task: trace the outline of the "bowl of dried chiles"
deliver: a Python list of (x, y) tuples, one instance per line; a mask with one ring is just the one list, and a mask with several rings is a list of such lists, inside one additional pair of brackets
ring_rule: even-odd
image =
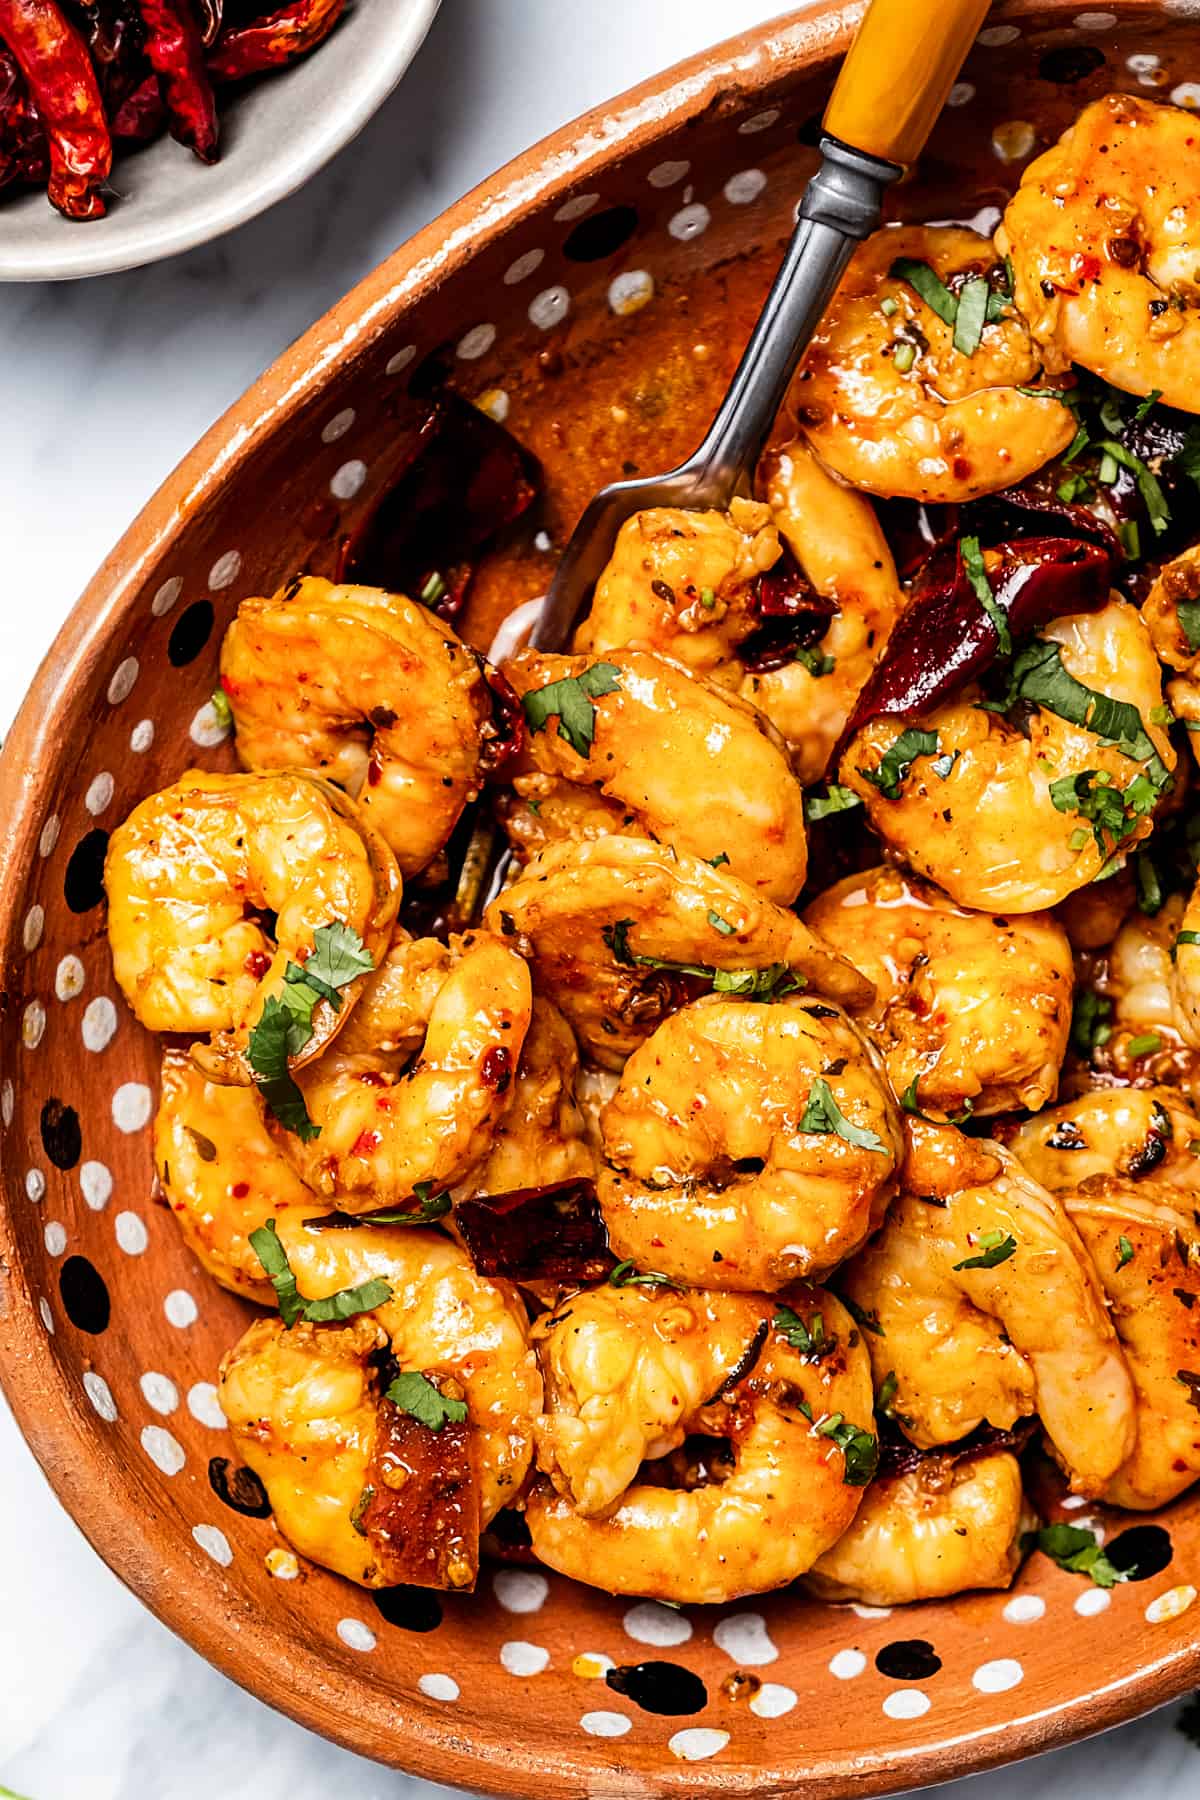
[(302, 184), (365, 124), (409, 66), (437, 9), (438, 0), (0, 0), (0, 281), (72, 278), (138, 266), (204, 242), (251, 218)]

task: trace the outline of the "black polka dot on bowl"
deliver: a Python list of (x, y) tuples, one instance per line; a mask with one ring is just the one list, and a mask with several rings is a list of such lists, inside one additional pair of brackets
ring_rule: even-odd
[(217, 1456), (208, 1461), (208, 1479), (213, 1492), (232, 1510), (245, 1516), (256, 1518), (268, 1518), (271, 1512), (271, 1505), (262, 1483), (256, 1473), (247, 1467), (232, 1464), (228, 1458)]
[(908, 1682), (924, 1680), (936, 1674), (942, 1667), (941, 1659), (927, 1640), (896, 1640), (882, 1647), (875, 1656), (875, 1666), (879, 1672), (890, 1679)]
[(194, 603), (181, 614), (171, 632), (168, 642), (168, 659), (173, 667), (182, 667), (191, 663), (203, 650), (211, 635), (215, 618), (213, 603), (206, 599)]
[(372, 1597), (378, 1610), (387, 1623), (406, 1631), (423, 1634), (435, 1630), (443, 1620), (443, 1608), (436, 1593), (422, 1588), (401, 1585), (374, 1591)]
[(1064, 45), (1047, 51), (1039, 60), (1037, 73), (1041, 79), (1060, 85), (1069, 85), (1082, 80), (1104, 66), (1106, 60), (1102, 51), (1094, 45)]
[(59, 1274), (60, 1293), (67, 1317), (76, 1328), (91, 1335), (99, 1335), (107, 1329), (111, 1314), (111, 1303), (107, 1285), (95, 1266), (85, 1257), (74, 1254), (64, 1262)]
[(1173, 1549), (1169, 1533), (1159, 1525), (1140, 1525), (1124, 1530), (1105, 1544), (1104, 1549), (1109, 1562), (1130, 1581), (1141, 1581), (1153, 1578), (1169, 1566), (1173, 1556)]
[(58, 1098), (52, 1097), (43, 1104), (40, 1115), (40, 1133), (47, 1157), (59, 1170), (68, 1171), (75, 1167), (80, 1160), (82, 1149), (81, 1127), (77, 1112)]
[(636, 209), (628, 205), (617, 205), (588, 216), (573, 228), (564, 243), (563, 252), (568, 259), (578, 262), (597, 261), (612, 255), (626, 243), (637, 229), (638, 217)]
[(698, 1713), (707, 1706), (708, 1696), (705, 1684), (697, 1674), (681, 1665), (665, 1660), (654, 1660), (632, 1665), (617, 1666), (606, 1671), (605, 1680), (611, 1689), (631, 1700), (642, 1710), (660, 1715), (677, 1716)]
[(101, 904), (104, 898), (103, 873), (109, 838), (107, 831), (97, 828), (87, 833), (77, 844), (72, 852), (65, 871), (63, 889), (67, 905), (73, 913), (82, 914)]

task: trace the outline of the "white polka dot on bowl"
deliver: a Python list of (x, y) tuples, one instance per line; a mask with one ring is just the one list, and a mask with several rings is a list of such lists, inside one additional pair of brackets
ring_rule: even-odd
[(598, 193), (589, 192), (573, 196), (556, 210), (553, 217), (560, 222), (572, 222), (581, 218), (595, 207), (600, 197)]
[(150, 1088), (145, 1083), (129, 1082), (118, 1087), (113, 1096), (111, 1110), (114, 1123), (122, 1133), (131, 1134), (143, 1129), (151, 1117), (153, 1101)]
[(116, 781), (111, 773), (104, 770), (93, 779), (85, 793), (85, 809), (93, 816), (97, 816), (103, 812), (112, 801)]
[(5, 1080), (0, 1089), (0, 1121), (6, 1129), (12, 1125), (15, 1111), (15, 1091), (11, 1080)]
[(688, 1641), (694, 1635), (691, 1621), (681, 1613), (656, 1601), (638, 1602), (624, 1613), (622, 1623), (625, 1634), (637, 1642), (660, 1647), (675, 1646)]
[(780, 116), (779, 108), (768, 108), (742, 121), (737, 127), (739, 135), (753, 135), (770, 128), (776, 123)]
[(890, 1617), (893, 1609), (889, 1607), (880, 1607), (857, 1602), (850, 1602), (850, 1609), (857, 1617), (868, 1620), (877, 1619), (884, 1619)]
[(704, 203), (694, 202), (679, 209), (668, 222), (668, 230), (673, 237), (680, 241), (689, 241), (702, 234), (707, 228), (711, 220), (711, 215)]
[(623, 1736), (630, 1731), (633, 1721), (628, 1716), (612, 1711), (598, 1710), (584, 1713), (580, 1719), (581, 1728), (588, 1734), (595, 1737), (612, 1738)]
[(139, 1385), (144, 1398), (149, 1406), (156, 1412), (163, 1416), (168, 1416), (178, 1409), (180, 1398), (178, 1389), (170, 1377), (155, 1371), (147, 1371), (140, 1376)]
[(37, 1168), (32, 1168), (27, 1171), (25, 1182), (26, 1193), (29, 1200), (36, 1204), (41, 1202), (46, 1192), (46, 1178), (43, 1172)]
[(186, 1329), (196, 1322), (199, 1315), (197, 1305), (192, 1295), (184, 1289), (174, 1289), (165, 1296), (163, 1306), (164, 1314), (171, 1325), (179, 1329)]
[(356, 497), (365, 484), (368, 472), (366, 463), (359, 459), (352, 459), (339, 466), (328, 484), (334, 498), (343, 501), (348, 501)]
[(967, 104), (975, 97), (976, 89), (972, 82), (957, 82), (952, 86), (948, 95), (946, 104), (951, 107), (957, 108)]
[(680, 159), (664, 161), (654, 166), (647, 175), (648, 183), (657, 188), (665, 188), (676, 184), (688, 174), (690, 167), (690, 161)]
[(45, 1007), (39, 999), (33, 999), (27, 1005), (22, 1016), (22, 1042), (25, 1049), (34, 1050), (40, 1045), (45, 1030), (46, 1018)]
[(321, 440), (326, 444), (332, 444), (347, 434), (354, 424), (356, 417), (355, 409), (348, 407), (340, 411), (327, 421), (321, 432)]
[(1021, 34), (1019, 28), (1013, 25), (1002, 25), (984, 29), (979, 32), (976, 40), (979, 45), (985, 47), (1001, 47), (1017, 40)]
[(1046, 1610), (1045, 1601), (1038, 1595), (1029, 1594), (1013, 1596), (1004, 1606), (1002, 1615), (1008, 1623), (1021, 1624), (1035, 1622), (1044, 1616)]
[(167, 1476), (174, 1476), (182, 1470), (186, 1462), (186, 1455), (183, 1448), (170, 1432), (161, 1426), (149, 1425), (142, 1428), (140, 1440), (143, 1449), (152, 1462)]
[(200, 1523), (193, 1527), (191, 1535), (196, 1544), (216, 1563), (222, 1567), (229, 1567), (233, 1560), (233, 1551), (225, 1534), (216, 1526)]
[(156, 617), (162, 617), (172, 609), (183, 590), (183, 581), (181, 577), (175, 576), (164, 581), (157, 590), (151, 602), (151, 612)]
[(194, 715), (189, 727), (189, 738), (201, 748), (213, 748), (230, 736), (230, 725), (217, 713), (211, 698), (204, 701)]
[(221, 1406), (216, 1386), (210, 1382), (202, 1381), (193, 1384), (188, 1390), (187, 1399), (188, 1410), (198, 1422), (213, 1430), (224, 1430), (228, 1424)]
[(132, 691), (137, 681), (140, 670), (138, 658), (131, 656), (122, 661), (115, 670), (108, 685), (107, 696), (110, 704), (117, 705), (123, 702)]
[(729, 203), (735, 205), (751, 204), (762, 192), (767, 184), (767, 176), (760, 169), (748, 169), (737, 173), (727, 180), (723, 189), (724, 196)]
[(1080, 1617), (1094, 1617), (1106, 1611), (1111, 1603), (1111, 1593), (1098, 1587), (1085, 1590), (1077, 1596), (1073, 1604), (1073, 1609)]
[(513, 261), (505, 271), (502, 279), (505, 285), (512, 286), (517, 285), (534, 273), (544, 260), (545, 252), (541, 247), (535, 247), (524, 253)]
[(46, 1251), (52, 1257), (56, 1258), (62, 1255), (67, 1248), (68, 1236), (65, 1225), (58, 1221), (48, 1221), (43, 1230), (43, 1239)]
[(688, 1727), (674, 1733), (668, 1740), (668, 1749), (680, 1760), (691, 1762), (706, 1760), (718, 1754), (727, 1747), (730, 1740), (730, 1733), (724, 1730), (704, 1727)]
[(117, 1406), (108, 1383), (101, 1375), (89, 1369), (83, 1373), (82, 1384), (88, 1399), (98, 1416), (107, 1423), (115, 1423), (119, 1415)]
[(61, 959), (57, 967), (55, 977), (55, 993), (58, 1000), (65, 1003), (75, 998), (82, 992), (86, 981), (85, 971), (81, 960), (77, 955), (69, 954)]
[(81, 1033), (85, 1048), (94, 1053), (102, 1052), (112, 1040), (117, 1030), (118, 1016), (114, 1002), (106, 996), (98, 996), (89, 1003), (82, 1016)]
[(209, 591), (219, 592), (230, 586), (239, 576), (242, 566), (242, 555), (236, 550), (230, 550), (219, 556), (210, 568), (208, 579)]
[(22, 943), (26, 953), (32, 953), (40, 944), (44, 928), (44, 908), (39, 904), (34, 904), (29, 909), (23, 922), (22, 933)]
[(1117, 24), (1117, 15), (1108, 11), (1084, 11), (1074, 16), (1074, 24), (1080, 31), (1105, 31)]
[(512, 1568), (500, 1570), (493, 1576), (493, 1591), (496, 1599), (503, 1609), (513, 1614), (526, 1614), (538, 1611), (544, 1605), (549, 1589), (548, 1579), (536, 1571)]
[(116, 1240), (122, 1251), (131, 1256), (139, 1256), (145, 1252), (149, 1241), (147, 1228), (139, 1215), (131, 1211), (122, 1211), (115, 1216), (114, 1225)]
[(644, 269), (625, 270), (613, 278), (608, 287), (608, 302), (612, 311), (619, 316), (629, 316), (640, 310), (653, 298), (655, 289), (652, 275)]
[(477, 360), (487, 353), (495, 342), (496, 328), (492, 323), (482, 323), (468, 330), (460, 339), (456, 347), (456, 353), (459, 358), (465, 360)]
[(764, 1616), (755, 1612), (730, 1614), (719, 1621), (713, 1630), (713, 1641), (718, 1648), (740, 1666), (747, 1667), (764, 1666), (776, 1661), (780, 1652), (768, 1633)]
[(1024, 1671), (1020, 1662), (1010, 1658), (1002, 1658), (986, 1662), (975, 1669), (972, 1676), (972, 1684), (980, 1693), (995, 1694), (1006, 1692), (1019, 1685), (1024, 1680)]
[(338, 1637), (350, 1648), (363, 1653), (372, 1651), (376, 1646), (376, 1636), (369, 1626), (359, 1619), (347, 1616), (339, 1621), (336, 1628)]
[(79, 1176), (80, 1190), (86, 1204), (92, 1211), (101, 1211), (109, 1203), (113, 1190), (113, 1178), (105, 1163), (89, 1159), (81, 1165)]
[(57, 844), (61, 827), (61, 821), (57, 815), (49, 815), (44, 824), (39, 839), (39, 855), (44, 859), (49, 857)]
[(886, 1716), (897, 1721), (916, 1720), (929, 1711), (931, 1704), (929, 1697), (919, 1689), (901, 1689), (887, 1695), (882, 1704), (882, 1709)]
[(570, 294), (563, 285), (555, 285), (540, 291), (530, 302), (527, 310), (530, 321), (539, 329), (549, 330), (559, 324), (568, 314), (570, 307)]
[(407, 344), (397, 351), (390, 357), (385, 365), (385, 373), (390, 376), (399, 374), (412, 363), (416, 355), (416, 346), (412, 344)]
[(760, 1718), (769, 1719), (783, 1716), (794, 1709), (799, 1700), (795, 1691), (786, 1685), (765, 1682), (749, 1702), (751, 1712)]
[(456, 1701), (459, 1697), (460, 1691), (459, 1684), (449, 1675), (435, 1672), (422, 1675), (417, 1684), (420, 1691), (427, 1697), (445, 1703)]
[(519, 1639), (503, 1643), (499, 1658), (502, 1666), (509, 1674), (519, 1677), (532, 1677), (544, 1671), (550, 1661), (550, 1652), (543, 1647)]
[(1197, 1588), (1187, 1584), (1174, 1586), (1155, 1598), (1146, 1606), (1144, 1614), (1147, 1621), (1152, 1624), (1167, 1622), (1179, 1617), (1190, 1609), (1197, 1597)]
[(845, 1648), (835, 1653), (828, 1665), (829, 1672), (840, 1680), (847, 1680), (856, 1678), (863, 1673), (867, 1665), (867, 1660), (864, 1653), (854, 1648)]
[(129, 742), (131, 750), (138, 754), (143, 754), (149, 750), (154, 741), (155, 729), (153, 720), (147, 718), (140, 721), (136, 724), (131, 732)]
[(48, 1300), (43, 1295), (38, 1302), (39, 1315), (47, 1332), (51, 1335), (55, 1335), (55, 1326), (52, 1312)]

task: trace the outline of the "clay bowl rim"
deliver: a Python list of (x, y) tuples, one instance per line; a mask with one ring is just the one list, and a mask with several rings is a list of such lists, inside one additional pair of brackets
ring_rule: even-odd
[[(819, 0), (817, 5), (748, 31), (667, 70), (549, 136), (464, 197), (378, 267), (280, 357), (211, 429), (161, 486), (106, 559), (66, 621), (36, 676), (0, 757), (0, 957), (6, 971), (14, 966), (24, 874), (31, 862), (42, 799), (58, 765), (53, 728), (74, 692), (91, 677), (151, 564), (194, 515), (214, 507), (254, 452), (322, 387), (330, 371), (399, 319), (410, 304), (465, 268), (489, 235), (546, 207), (617, 157), (682, 126), (722, 98), (749, 101), (770, 82), (844, 49), (863, 8), (862, 0)], [(0, 1207), (0, 1380), (20, 1428), (58, 1498), (100, 1556), (152, 1612), (231, 1679), (298, 1722), (368, 1757), (429, 1778), (526, 1799), (535, 1777), (545, 1793), (567, 1797), (596, 1786), (597, 1769), (569, 1748), (532, 1754), (496, 1723), (448, 1721), (412, 1710), (300, 1644), (267, 1617), (247, 1619), (232, 1593), (197, 1580), (163, 1584), (154, 1528), (130, 1512), (119, 1489), (95, 1479), (97, 1455), (89, 1417), (62, 1380), (24, 1281), (6, 1205)], [(649, 1792), (799, 1795), (811, 1800), (886, 1793), (985, 1769), (1109, 1728), (1175, 1698), (1200, 1681), (1199, 1638), (1095, 1693), (1076, 1695), (1018, 1727), (1002, 1725), (933, 1745), (889, 1750), (871, 1765), (852, 1751), (811, 1777), (797, 1757), (772, 1766), (661, 1765), (633, 1776)], [(1008, 0), (1003, 19), (1056, 12), (1069, 22), (1079, 0)], [(1159, 0), (1123, 0), (1126, 10), (1163, 11)]]

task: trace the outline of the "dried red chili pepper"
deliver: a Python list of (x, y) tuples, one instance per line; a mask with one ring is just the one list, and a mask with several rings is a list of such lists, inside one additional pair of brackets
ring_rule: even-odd
[(491, 697), (492, 717), (483, 727), (484, 740), (481, 761), (481, 772), (488, 782), (509, 782), (516, 770), (525, 747), (527, 734), (522, 704), (506, 677), (480, 657), (479, 664)]
[(140, 19), (129, 9), (128, 0), (76, 0), (76, 11), (80, 19), (80, 28), (94, 67), (106, 115), (111, 122), (126, 100), (146, 78), (148, 71), (143, 49), (144, 34)]
[[(956, 548), (952, 565), (941, 555), (934, 559), (893, 631), (883, 657), (862, 692), (841, 740), (842, 747), (871, 720), (884, 715), (917, 716), (937, 706), (981, 673), (995, 660), (999, 643), (996, 627), (972, 588)], [(1008, 617), (1014, 638), (1026, 634), (1055, 617), (1100, 609), (1107, 601), (1113, 564), (1107, 550), (1083, 540), (1060, 538), (1027, 538), (996, 546), (1004, 562), (988, 575), (995, 602)]]
[(478, 1271), (486, 1276), (501, 1275), (511, 1279), (578, 1282), (603, 1280), (615, 1265), (593, 1181), (576, 1180), (458, 1202), (453, 1217)]
[(149, 61), (162, 83), (171, 134), (179, 142), (192, 149), (200, 160), (210, 163), (217, 159), (218, 126), (214, 92), (205, 64), (205, 52), (199, 23), (190, 8), (190, 0), (135, 0), (146, 32), (145, 49)]
[(0, 44), (0, 188), (15, 182), (44, 186), (48, 175), (49, 163), (45, 135), (36, 106), (31, 99), (15, 58), (5, 45)]
[(215, 82), (230, 82), (284, 66), (315, 48), (332, 30), (344, 10), (345, 0), (292, 0), (263, 18), (239, 27), (227, 27), (221, 34), (208, 59), (209, 72)]
[(157, 77), (151, 74), (125, 99), (113, 117), (111, 128), (114, 139), (126, 143), (145, 143), (158, 136), (166, 122), (166, 111)]
[(203, 41), (206, 47), (212, 46), (220, 33), (223, 21), (224, 9), (224, 0), (197, 0), (201, 23)]
[(52, 204), (69, 218), (82, 219), (103, 216), (106, 207), (97, 189), (111, 169), (112, 145), (96, 76), (84, 43), (54, 0), (0, 0), (0, 36), (15, 58), (43, 123), (49, 148), (48, 194)]

